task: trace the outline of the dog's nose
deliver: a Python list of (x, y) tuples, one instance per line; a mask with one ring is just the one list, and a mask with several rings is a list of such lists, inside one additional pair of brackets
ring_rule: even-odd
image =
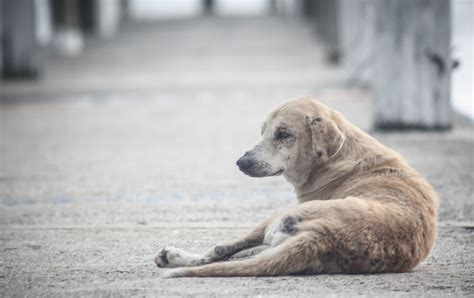
[(243, 171), (247, 170), (248, 169), (253, 165), (253, 161), (250, 159), (244, 156), (245, 157), (241, 157), (236, 163), (240, 170)]

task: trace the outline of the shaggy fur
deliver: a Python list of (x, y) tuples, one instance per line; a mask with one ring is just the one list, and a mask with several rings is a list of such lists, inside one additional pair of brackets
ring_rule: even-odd
[(181, 267), (166, 271), (164, 277), (227, 276), (270, 276), (294, 274), (407, 272), (426, 258), (434, 244), (436, 235), (438, 201), (432, 187), (396, 152), (384, 146), (367, 134), (347, 121), (341, 114), (310, 98), (300, 98), (285, 102), (274, 109), (267, 117), (262, 127), (262, 141), (244, 155), (237, 163), (243, 172), (255, 178), (282, 174), (294, 187), (300, 204), (262, 223), (246, 236), (235, 242), (214, 247), (205, 256), (193, 255), (175, 248), (163, 248), (154, 260), (159, 267)]

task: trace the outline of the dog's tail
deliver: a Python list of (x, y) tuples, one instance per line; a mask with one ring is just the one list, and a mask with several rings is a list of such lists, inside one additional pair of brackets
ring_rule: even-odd
[(242, 260), (215, 263), (197, 267), (192, 267), (171, 269), (165, 272), (163, 276), (168, 278), (179, 277), (220, 277), (243, 276), (270, 276), (296, 274), (306, 272), (310, 269), (312, 273), (318, 273), (315, 269), (321, 266), (318, 260), (317, 255), (319, 254), (318, 249), (317, 237), (311, 232), (305, 232), (288, 239), (278, 246), (266, 250), (259, 254), (251, 258)]

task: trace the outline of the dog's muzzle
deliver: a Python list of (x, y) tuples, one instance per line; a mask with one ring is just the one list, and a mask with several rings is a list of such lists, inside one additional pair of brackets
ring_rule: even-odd
[(280, 170), (274, 173), (271, 170), (271, 165), (266, 162), (259, 160), (252, 151), (247, 151), (242, 157), (238, 159), (236, 163), (240, 170), (247, 175), (253, 177), (261, 177), (272, 176), (281, 174), (284, 170)]
[(250, 169), (254, 167), (256, 163), (255, 159), (248, 153), (250, 152), (246, 152), (242, 157), (237, 160), (236, 164), (242, 172), (247, 173), (249, 170)]

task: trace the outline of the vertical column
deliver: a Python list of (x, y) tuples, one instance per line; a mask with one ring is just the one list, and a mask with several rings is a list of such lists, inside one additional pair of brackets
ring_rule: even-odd
[(319, 34), (321, 38), (325, 43), (327, 49), (328, 55), (328, 60), (335, 63), (339, 62), (340, 53), (339, 36), (339, 20), (338, 10), (339, 2), (338, 0), (315, 0), (313, 5), (314, 13), (316, 21), (316, 27)]
[(3, 76), (6, 78), (33, 78), (38, 76), (40, 69), (38, 50), (35, 31), (35, 4), (33, 0), (2, 0), (2, 14), (1, 16), (3, 29), (2, 44), (3, 68)]
[(375, 103), (375, 126), (380, 129), (448, 129), (451, 125), (450, 86), (451, 65), (450, 50), (450, 1), (440, 0), (375, 0), (376, 23), (374, 41), (375, 60), (373, 84)]
[(97, 23), (96, 31), (100, 36), (105, 37), (109, 37), (113, 36), (116, 32), (118, 28), (121, 15), (121, 4), (119, 0), (98, 0), (94, 1), (96, 8), (96, 25)]
[(3, 3), (4, 2), (0, 1), (0, 77), (4, 76), (3, 75), (3, 64), (4, 52), (3, 48), (4, 44), (3, 29)]
[(215, 1), (213, 0), (201, 0), (202, 2), (202, 6), (203, 14), (206, 15), (213, 15), (214, 13), (215, 5)]
[(80, 21), (79, 4), (78, 0), (52, 0), (52, 5), (53, 17), (55, 28), (55, 35), (53, 41), (53, 45), (58, 52), (65, 56), (77, 56), (83, 51), (84, 43), (82, 32), (80, 28)]
[(374, 44), (375, 20), (375, 2), (378, 0), (339, 0), (339, 16), (338, 20), (340, 53), (341, 62), (346, 72), (348, 81), (362, 86), (370, 86), (372, 82), (373, 69), (374, 63)]

